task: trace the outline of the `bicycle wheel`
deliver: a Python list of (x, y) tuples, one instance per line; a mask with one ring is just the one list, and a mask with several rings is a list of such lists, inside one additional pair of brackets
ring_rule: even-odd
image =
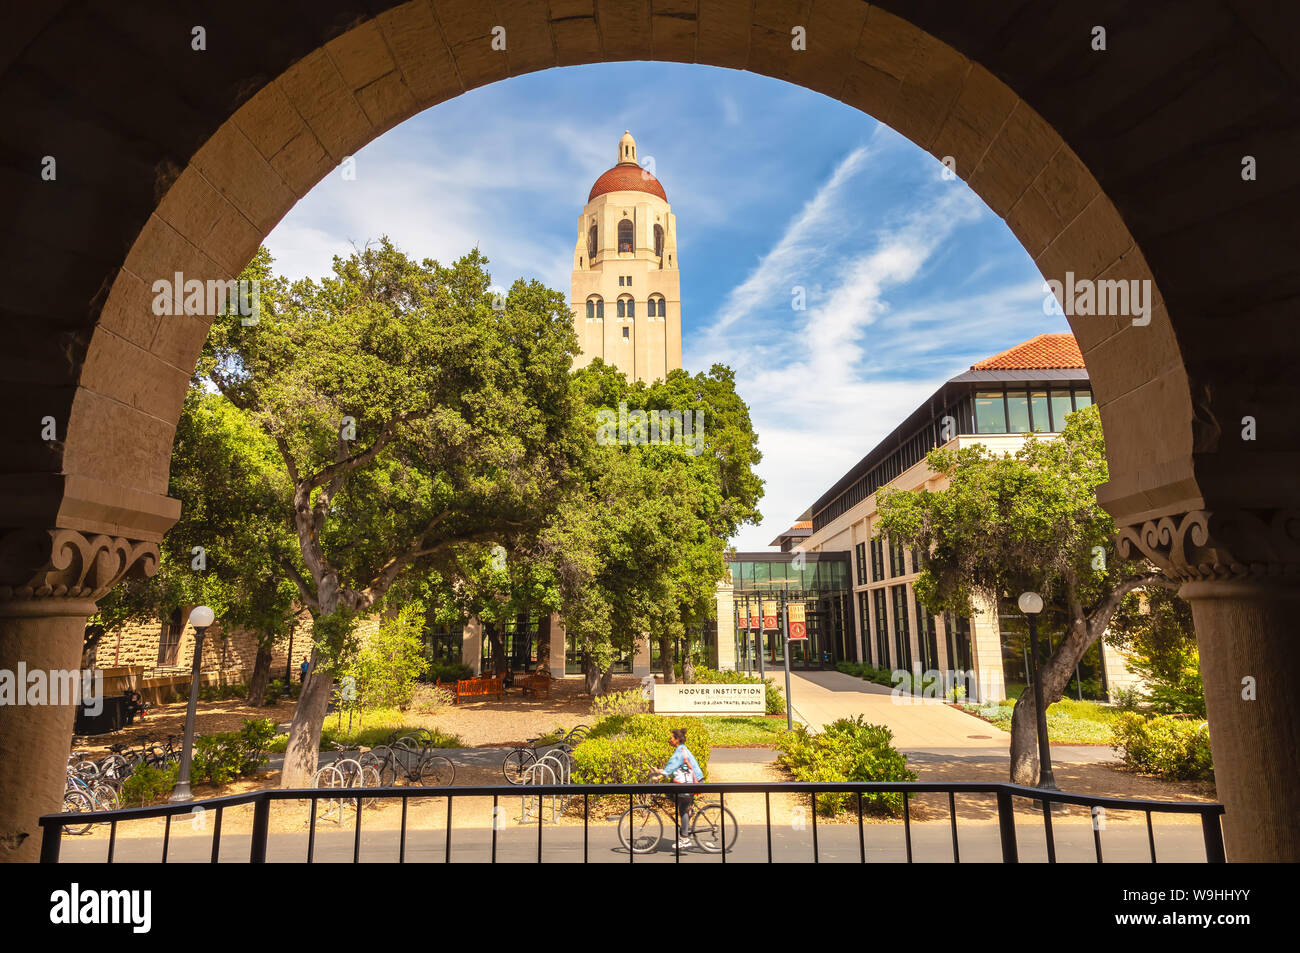
[(728, 853), (733, 849), (738, 833), (738, 825), (732, 812), (718, 804), (709, 804), (694, 813), (691, 823), (691, 834), (698, 846), (708, 853), (719, 853), (723, 848), (723, 840), (725, 831), (725, 849)]
[(617, 828), (619, 840), (623, 847), (635, 854), (643, 854), (655, 850), (663, 837), (663, 819), (657, 810), (644, 805), (636, 805), (624, 812), (619, 819)]
[[(81, 791), (75, 790), (65, 792), (63, 807), (63, 813), (89, 813), (92, 809), (89, 797)], [(82, 824), (70, 824), (63, 827), (66, 833), (77, 835), (87, 833), (93, 825), (89, 823)]]
[[(339, 790), (345, 787), (344, 774), (333, 765), (326, 765), (317, 772), (312, 786), (318, 788)], [(318, 801), (318, 817), (325, 819), (337, 816), (341, 818), (341, 803), (337, 794), (320, 797)]]
[(525, 770), (536, 761), (536, 756), (531, 748), (515, 748), (505, 756), (503, 767), (503, 774), (508, 783), (517, 785), (523, 783)]
[(449, 786), (453, 784), (455, 775), (455, 765), (450, 759), (439, 755), (428, 755), (418, 765), (418, 783), (423, 786)]
[[(366, 788), (377, 788), (381, 785), (379, 769), (374, 765), (366, 764), (362, 766), (361, 785)], [(362, 805), (366, 808), (373, 808), (377, 806), (380, 799), (374, 796), (362, 798)]]
[(392, 749), (386, 745), (378, 745), (368, 753), (367, 758), (373, 758), (373, 763), (379, 773), (380, 785), (386, 787), (396, 786), (398, 772), (396, 764), (396, 757)]
[(120, 791), (115, 784), (101, 780), (91, 784), (92, 795), (97, 803), (96, 810), (112, 810), (120, 807)]

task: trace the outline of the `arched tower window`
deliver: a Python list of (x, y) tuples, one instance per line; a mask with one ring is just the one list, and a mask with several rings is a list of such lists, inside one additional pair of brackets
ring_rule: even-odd
[(588, 319), (596, 318), (603, 319), (603, 300), (595, 295), (587, 299), (586, 306), (586, 315)]
[(633, 223), (628, 219), (624, 219), (619, 222), (618, 229), (618, 250), (620, 253), (633, 251)]
[(654, 227), (655, 256), (658, 257), (663, 257), (664, 236), (664, 232), (661, 225), (657, 224)]
[(648, 316), (662, 318), (666, 316), (665, 307), (665, 300), (661, 297), (655, 297), (649, 298), (648, 307)]
[(597, 251), (597, 226), (593, 223), (588, 232), (588, 259), (593, 261)]

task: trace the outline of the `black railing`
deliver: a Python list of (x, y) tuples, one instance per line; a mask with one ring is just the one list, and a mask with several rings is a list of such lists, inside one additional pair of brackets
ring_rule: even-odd
[[(628, 806), (673, 794), (695, 794), (716, 797), (718, 806), (725, 808), (727, 795), (764, 795), (766, 862), (773, 862), (771, 794), (809, 794), (843, 793), (856, 796), (857, 843), (860, 862), (868, 861), (864, 824), (863, 796), (902, 792), (906, 862), (913, 862), (911, 796), (936, 792), (947, 795), (954, 862), (960, 862), (956, 794), (982, 794), (995, 796), (1002, 862), (1019, 863), (1015, 799), (1034, 800), (1041, 817), (1049, 863), (1057, 862), (1052, 805), (1073, 805), (1091, 808), (1095, 861), (1104, 862), (1098, 811), (1129, 811), (1145, 813), (1149, 861), (1157, 862), (1153, 814), (1199, 814), (1206, 862), (1223, 863), (1225, 856), (1220, 820), (1224, 808), (1219, 803), (1142, 800), (1066, 793), (1003, 783), (884, 782), (880, 783), (739, 783), (647, 784), (484, 786), (293, 789), (270, 789), (192, 802), (96, 812), (45, 815), (39, 820), (43, 830), (41, 863), (59, 862), (65, 826), (80, 828), (89, 823), (110, 825), (106, 862), (114, 863), (119, 823), (156, 818), (165, 818), (160, 862), (167, 862), (173, 818), (200, 810), (214, 816), (210, 861), (220, 860), (223, 816), (231, 807), (254, 806), (248, 862), (266, 862), (272, 801), (310, 801), (306, 862), (315, 862), (319, 803), (398, 799), (402, 801), (397, 861), (407, 860), (408, 806), (411, 800), (447, 799), (443, 860), (452, 861), (454, 805), (459, 798), (492, 798), (491, 852), (489, 860), (497, 862), (498, 828), (496, 818), (501, 798), (537, 799), (537, 860), (541, 862), (544, 834), (542, 799), (552, 796), (582, 803), (582, 860), (589, 861), (592, 802), (626, 796)], [(354, 812), (351, 861), (360, 862), (364, 808)], [(810, 810), (813, 861), (821, 860), (816, 806)], [(676, 823), (676, 807), (666, 807), (666, 818)], [(635, 862), (636, 852), (628, 850), (628, 862)], [(719, 810), (725, 828), (729, 814)], [(674, 860), (680, 860), (680, 849), (674, 846)], [(725, 864), (728, 850), (717, 856)]]

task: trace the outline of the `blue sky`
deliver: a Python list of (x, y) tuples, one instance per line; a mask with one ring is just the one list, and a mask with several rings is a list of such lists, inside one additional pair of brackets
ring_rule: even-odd
[[(267, 240), (279, 271), (291, 277), (326, 275), (332, 256), (385, 234), (411, 255), (450, 261), (478, 244), (498, 285), (535, 277), (568, 295), (578, 216), (594, 179), (613, 164), (620, 134), (631, 129), (642, 161), (660, 178), (677, 219), (683, 307), (683, 364), (692, 373), (723, 362), (737, 370), (739, 392), (751, 408), (764, 459), (758, 471), (766, 482), (762, 526), (745, 528), (733, 542), (741, 550), (762, 549), (941, 383), (971, 364), (1038, 333), (1068, 331), (1064, 316), (1043, 314), (1044, 286), (1036, 267), (1009, 230), (959, 179), (944, 180), (940, 163), (886, 126), (850, 107), (793, 85), (743, 72), (678, 64), (626, 63), (547, 70), (484, 87), (426, 111), (380, 137), (355, 156), (355, 180), (332, 172), (282, 220)], [(794, 287), (806, 288), (806, 309), (794, 309)]]

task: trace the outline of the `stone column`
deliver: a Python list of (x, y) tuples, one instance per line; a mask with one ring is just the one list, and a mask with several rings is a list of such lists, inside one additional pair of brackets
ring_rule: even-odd
[(482, 642), (483, 636), (481, 623), (477, 616), (472, 616), (462, 628), (462, 662), (470, 667), (475, 674), (481, 674), (482, 656)]
[[(0, 537), (0, 678), (8, 683), (0, 697), (0, 861), (36, 861), (39, 856), (41, 833), (38, 817), (61, 810), (77, 700), (66, 692), (50, 690), (57, 685), (80, 684), (80, 663), (86, 619), (97, 610), (95, 601), (129, 572), (151, 576), (157, 567), (158, 545), (102, 535), (88, 535), (69, 530), (14, 530)], [(38, 698), (16, 679), (20, 670), (43, 673), (48, 692)]]
[(1225, 807), (1223, 827), (1229, 861), (1298, 861), (1300, 857), (1300, 711), (1295, 699), (1300, 681), (1300, 640), (1296, 634), (1300, 603), (1300, 510), (1238, 511), (1194, 511), (1153, 520), (1119, 532), (1120, 554), (1126, 556), (1137, 550), (1182, 584), (1179, 595), (1191, 602), (1199, 647), (1218, 797)]
[(550, 654), (547, 662), (551, 675), (555, 678), (565, 678), (565, 662), (567, 642), (567, 633), (561, 616), (557, 613), (553, 613), (550, 618), (551, 630)]

